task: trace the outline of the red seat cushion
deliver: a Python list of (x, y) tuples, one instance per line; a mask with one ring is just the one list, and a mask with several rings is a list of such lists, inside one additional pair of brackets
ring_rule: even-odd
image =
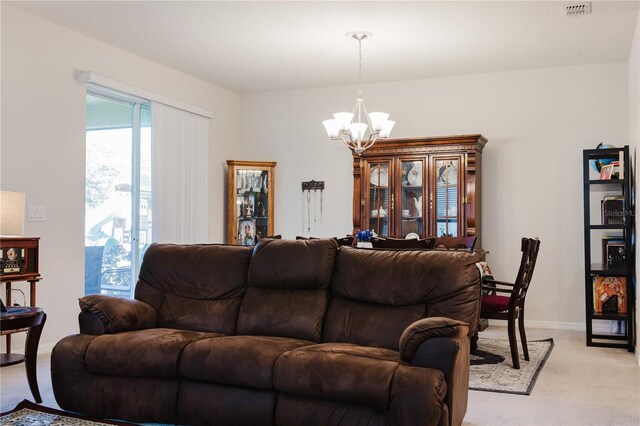
[(506, 311), (508, 308), (510, 298), (509, 297), (494, 295), (483, 295), (482, 298), (481, 309), (481, 313), (493, 313)]

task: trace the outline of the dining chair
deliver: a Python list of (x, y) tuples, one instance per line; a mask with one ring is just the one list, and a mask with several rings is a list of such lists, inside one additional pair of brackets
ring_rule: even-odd
[(458, 250), (463, 250), (472, 251), (475, 245), (477, 238), (476, 236), (470, 236), (466, 237), (439, 237), (435, 238), (435, 249)]
[(435, 238), (431, 237), (432, 238), (419, 239), (413, 238), (407, 239), (388, 237), (373, 237), (371, 241), (373, 248), (392, 249), (433, 249), (435, 246)]
[[(522, 257), (520, 267), (515, 282), (511, 283), (500, 281), (490, 278), (483, 278), (482, 290), (489, 292), (481, 296), (481, 318), (503, 320), (507, 320), (508, 336), (514, 369), (519, 369), (520, 365), (515, 328), (517, 320), (525, 360), (529, 361), (529, 356), (524, 323), (525, 301), (535, 266), (540, 245), (540, 241), (536, 237), (535, 239), (523, 237), (521, 244)], [(506, 295), (499, 295), (495, 293), (503, 293)]]

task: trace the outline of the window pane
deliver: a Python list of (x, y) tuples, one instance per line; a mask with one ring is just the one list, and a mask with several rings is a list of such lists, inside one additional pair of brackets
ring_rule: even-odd
[(89, 95), (87, 99), (86, 163), (85, 248), (85, 294), (109, 294), (130, 297), (132, 288), (131, 260), (132, 238), (131, 232), (132, 190), (132, 177), (133, 105)]

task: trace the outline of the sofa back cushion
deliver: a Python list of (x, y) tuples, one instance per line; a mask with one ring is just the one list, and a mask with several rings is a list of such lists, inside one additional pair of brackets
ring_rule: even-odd
[(240, 305), (247, 286), (247, 277), (252, 248), (248, 247), (225, 245), (203, 245), (151, 244), (145, 253), (134, 297), (153, 306), (158, 313), (158, 326), (163, 327), (234, 334)]
[(315, 239), (313, 240), (261, 240), (255, 247), (250, 264), (248, 278), (248, 288), (241, 305), (237, 328), (237, 334), (270, 335), (303, 339), (317, 342), (321, 340), (322, 330), (329, 298), (329, 288), (338, 246), (336, 241), (331, 239)]
[(346, 342), (397, 349), (401, 334), (407, 326), (423, 317), (444, 316), (469, 323), (471, 330), (476, 331), (480, 304), (480, 275), (475, 263), (480, 262), (480, 256), (474, 253), (425, 250), (390, 251), (386, 250), (365, 250), (348, 247), (341, 247), (337, 256), (332, 284), (333, 297), (329, 307), (323, 340), (327, 342)]

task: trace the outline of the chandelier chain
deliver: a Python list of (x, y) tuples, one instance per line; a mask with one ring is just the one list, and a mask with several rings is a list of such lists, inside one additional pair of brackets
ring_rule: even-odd
[(361, 91), (362, 87), (362, 38), (358, 38), (359, 50), (359, 58), (358, 79), (358, 90)]

